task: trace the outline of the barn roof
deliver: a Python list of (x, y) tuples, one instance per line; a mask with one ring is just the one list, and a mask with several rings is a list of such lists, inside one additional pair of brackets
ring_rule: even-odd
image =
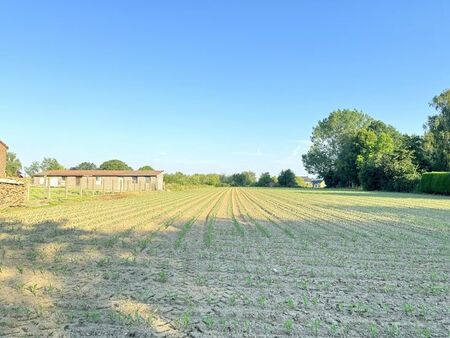
[(133, 171), (131, 170), (50, 170), (33, 175), (37, 177), (50, 176), (65, 177), (69, 176), (71, 177), (94, 176), (99, 176), (120, 177), (127, 177), (134, 176), (132, 177), (143, 176), (156, 176), (162, 173), (164, 171), (152, 170)]

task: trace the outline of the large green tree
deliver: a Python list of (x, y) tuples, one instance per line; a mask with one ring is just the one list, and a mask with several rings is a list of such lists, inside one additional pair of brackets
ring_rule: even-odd
[(36, 161), (33, 161), (30, 165), (24, 168), (26, 174), (31, 177), (40, 172), (41, 170), (41, 166), (40, 162)]
[(413, 163), (414, 159), (413, 152), (403, 147), (398, 147), (390, 154), (384, 155), (382, 160), (383, 176), (382, 184), (379, 189), (393, 191), (404, 191), (409, 192), (415, 189), (420, 179), (420, 174), (417, 165)]
[(173, 174), (165, 174), (164, 181), (167, 183), (172, 183), (180, 185), (197, 185), (202, 186), (200, 185), (218, 186), (222, 185), (221, 178), (224, 176), (217, 174), (199, 174), (187, 175), (180, 172), (177, 172)]
[(95, 163), (89, 162), (83, 162), (72, 168), (74, 170), (95, 170), (97, 169), (97, 165)]
[(7, 152), (6, 171), (6, 175), (9, 176), (17, 176), (18, 171), (22, 169), (22, 165), (16, 154), (12, 152)]
[(375, 121), (366, 128), (359, 130), (355, 138), (356, 162), (358, 170), (359, 181), (365, 190), (376, 190), (381, 188), (384, 178), (383, 174), (382, 161), (384, 155), (392, 153), (394, 150), (394, 140), (386, 125), (378, 121)]
[(292, 170), (288, 169), (287, 170), (283, 170), (281, 171), (279, 176), (278, 177), (278, 184), (283, 187), (293, 187), (297, 186), (297, 182), (295, 173)]
[(360, 130), (355, 139), (355, 148), (358, 154), (356, 163), (357, 163), (359, 179), (363, 188), (368, 190), (412, 191), (417, 183), (419, 175), (417, 167), (413, 162), (413, 152), (405, 147), (405, 137), (399, 133), (396, 129), (379, 121), (372, 121), (368, 127)]
[(65, 169), (63, 165), (62, 165), (54, 158), (44, 158), (41, 163), (40, 165), (40, 169), (43, 171), (56, 170), (61, 170)]
[(274, 185), (275, 183), (274, 179), (271, 176), (269, 172), (266, 172), (261, 174), (256, 184), (257, 186), (264, 187), (270, 187)]
[(331, 112), (328, 117), (320, 121), (314, 128), (311, 138), (312, 144), (307, 154), (302, 156), (304, 166), (309, 173), (315, 174), (324, 179), (328, 187), (338, 186), (351, 186), (359, 183), (358, 172), (356, 165), (356, 154), (353, 143), (355, 137), (359, 130), (368, 126), (372, 119), (361, 111), (344, 109)]
[(420, 172), (423, 172), (431, 170), (431, 164), (429, 158), (426, 153), (425, 146), (425, 138), (421, 136), (415, 135), (411, 135), (403, 134), (403, 142), (404, 148), (410, 152), (411, 159), (413, 164), (417, 167)]
[(149, 170), (154, 170), (152, 166), (149, 165), (145, 165), (141, 167), (138, 169), (142, 171)]
[(430, 164), (432, 170), (437, 171), (450, 171), (450, 90), (446, 90), (439, 95), (434, 97), (430, 104), (439, 113), (429, 117), (425, 127), (425, 148)]
[(106, 161), (102, 163), (99, 167), (99, 169), (104, 170), (132, 170), (132, 168), (122, 161), (117, 159), (113, 159), (113, 160)]

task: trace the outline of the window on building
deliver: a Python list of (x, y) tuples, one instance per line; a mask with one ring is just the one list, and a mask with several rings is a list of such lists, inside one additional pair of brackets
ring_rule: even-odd
[(132, 181), (133, 183), (137, 183), (138, 181), (138, 177), (132, 177)]
[(96, 181), (96, 185), (101, 185), (102, 183), (102, 177), (97, 176), (96, 178), (95, 176)]

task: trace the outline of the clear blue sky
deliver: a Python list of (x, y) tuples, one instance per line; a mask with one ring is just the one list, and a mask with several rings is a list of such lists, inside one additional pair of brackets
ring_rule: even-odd
[(260, 1), (90, 1), (0, 1), (0, 136), (26, 165), (45, 156), (54, 157), (68, 167), (83, 161), (101, 162), (113, 158), (122, 159), (135, 168), (145, 163), (166, 171), (234, 173), (241, 170), (268, 171), (274, 174), (287, 167), (304, 174), (299, 155), (307, 150), (311, 128), (332, 110), (340, 108), (358, 108), (395, 126), (403, 132), (422, 133), (422, 125), (432, 110), (427, 106), (432, 97), (450, 86), (450, 1)]

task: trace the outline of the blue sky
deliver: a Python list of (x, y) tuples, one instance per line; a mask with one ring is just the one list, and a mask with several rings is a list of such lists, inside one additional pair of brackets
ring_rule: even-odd
[(83, 161), (99, 163), (112, 158), (122, 159), (135, 168), (145, 163), (167, 171), (231, 173), (246, 170), (278, 172), (285, 167), (303, 175), (300, 157), (308, 148), (308, 140), (313, 126), (331, 111), (340, 108), (357, 108), (396, 126), (400, 131), (420, 134), (426, 118), (432, 111), (428, 105), (432, 97), (450, 86), (450, 1), (260, 1), (4, 1), (0, 1), (0, 136), (26, 165), (45, 156), (54, 157), (68, 167)]

